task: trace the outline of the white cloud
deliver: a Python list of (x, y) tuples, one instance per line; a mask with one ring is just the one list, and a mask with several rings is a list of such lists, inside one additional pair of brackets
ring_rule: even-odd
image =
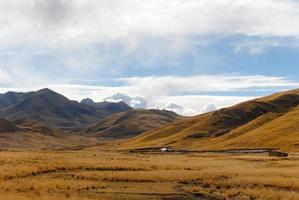
[(169, 103), (163, 108), (165, 109), (169, 109), (170, 110), (175, 109), (179, 110), (184, 108), (182, 107), (181, 106), (170, 102), (171, 103)]
[[(121, 78), (122, 84), (118, 86), (96, 86), (86, 85), (64, 84), (39, 85), (29, 88), (1, 88), (0, 91), (5, 91), (9, 90), (20, 91), (37, 90), (43, 87), (48, 87), (68, 97), (79, 101), (84, 98), (88, 97), (96, 101), (101, 101), (109, 99), (114, 101), (117, 100), (122, 100), (134, 107), (163, 108), (167, 108), (183, 115), (194, 115), (200, 113), (207, 112), (228, 106), (254, 98), (256, 96), (249, 96), (227, 95), (226, 92), (249, 92), (253, 90), (263, 92), (263, 94), (268, 94), (282, 90), (299, 87), (299, 83), (282, 77), (254, 75), (250, 76), (226, 75), (204, 75), (200, 76), (180, 77), (174, 76), (152, 77), (143, 77)], [(206, 95), (210, 93), (217, 93), (217, 95)]]
[[(190, 112), (186, 111), (188, 110), (179, 105), (171, 102), (167, 103), (164, 107), (163, 105), (162, 107), (157, 105), (157, 106), (153, 108), (160, 109), (164, 109), (170, 111), (172, 111), (178, 114), (182, 115), (186, 115), (186, 116), (190, 114)], [(194, 110), (191, 110), (193, 111), (191, 115), (198, 113)]]
[[(155, 108), (168, 110), (184, 116), (191, 116), (196, 115), (201, 113), (205, 113), (217, 110), (217, 108), (215, 104), (211, 104), (211, 103), (206, 104), (205, 98), (207, 98), (208, 97), (203, 95), (199, 95), (197, 96), (186, 96), (182, 98), (181, 103), (185, 106), (183, 107), (179, 105), (171, 102), (170, 102), (163, 106), (162, 107), (157, 105)], [(232, 105), (236, 103), (240, 102), (241, 99), (236, 98), (232, 98), (230, 102), (226, 104), (220, 104), (217, 106), (223, 107)], [(211, 102), (215, 102), (216, 98), (221, 99), (226, 98), (228, 97), (222, 96), (211, 96), (209, 97), (211, 101)], [(190, 105), (190, 101), (192, 101), (197, 102), (197, 105), (196, 105), (192, 103)], [(174, 102), (178, 100), (174, 98)], [(197, 101), (200, 101), (199, 104)], [(245, 98), (248, 99), (248, 98), (249, 97)]]
[(80, 45), (83, 43), (93, 43), (99, 41), (104, 42), (108, 40), (124, 40), (129, 45), (129, 49), (134, 47), (138, 37), (146, 35), (152, 35), (156, 36), (167, 35), (179, 35), (200, 34), (217, 33), (240, 34), (266, 36), (285, 36), (298, 37), (299, 33), (299, 27), (296, 25), (299, 20), (299, 3), (296, 1), (262, 0), (244, 0), (240, 1), (232, 0), (216, 0), (212, 1), (208, 0), (161, 0), (157, 1), (149, 0), (138, 1), (132, 0), (121, 1), (117, 0), (26, 0), (1, 0), (0, 7), (0, 43), (10, 45), (23, 43), (36, 44), (45, 43), (48, 45)]
[[(210, 112), (211, 111), (225, 107), (231, 106), (235, 104), (249, 100), (254, 98), (256, 97), (250, 96), (241, 97), (239, 96), (224, 96), (226, 95), (221, 96), (217, 95), (213, 96), (209, 95), (184, 95), (182, 96), (168, 96), (163, 97), (156, 101), (156, 105), (167, 105), (169, 101), (170, 102), (175, 102), (175, 104), (179, 105), (183, 108), (181, 109), (169, 109), (176, 112), (181, 115), (190, 116), (202, 113)], [(162, 106), (155, 106), (161, 108), (165, 108)]]
[(116, 93), (116, 94), (104, 98), (105, 101), (116, 102), (122, 101), (124, 102), (133, 108), (147, 108), (147, 100), (140, 96), (134, 96), (134, 97), (124, 94), (120, 93)]
[(209, 112), (217, 110), (217, 108), (215, 104), (207, 104), (207, 105), (203, 107), (203, 112)]
[(269, 49), (277, 47), (285, 47), (298, 48), (298, 44), (293, 41), (283, 40), (281, 38), (277, 38), (273, 39), (269, 38), (268, 39), (262, 38), (256, 39), (256, 38), (248, 41), (236, 43), (237, 44), (233, 44), (234, 52), (237, 53), (245, 52), (251, 54), (260, 54)]
[[(262, 91), (270, 93), (274, 91), (299, 87), (299, 83), (282, 77), (255, 75), (248, 76), (234, 75), (202, 75), (200, 76), (178, 77), (179, 76), (143, 77), (136, 77), (117, 79), (123, 81), (122, 85), (117, 87), (103, 87), (89, 86), (91, 87), (80, 86), (80, 91), (85, 92), (85, 97), (91, 97), (97, 100), (107, 99), (109, 95), (114, 98), (109, 99), (122, 99), (130, 105), (134, 107), (140, 107), (141, 100), (146, 99), (148, 108), (166, 108), (171, 106), (170, 110), (174, 111), (182, 115), (194, 115), (200, 113), (208, 112), (254, 98), (253, 96), (226, 96), (224, 92), (257, 91)], [(223, 91), (224, 95), (204, 95), (204, 93), (214, 93)], [(86, 92), (88, 89), (92, 91), (90, 96)], [(114, 95), (120, 92), (126, 95)], [(175, 109), (173, 106), (174, 104), (178, 105)], [(142, 95), (142, 99), (137, 97)], [(139, 102), (133, 106), (134, 102)], [(65, 95), (66, 91), (62, 91)], [(181, 110), (178, 106), (182, 106)], [(145, 105), (143, 101), (142, 105)]]
[(0, 85), (8, 85), (14, 82), (10, 75), (5, 71), (4, 70), (0, 68)]
[[(115, 87), (99, 85), (95, 86), (87, 85), (61, 84), (61, 81), (68, 79), (85, 79), (122, 76), (122, 74), (154, 74), (175, 72), (179, 74), (183, 69), (193, 74), (201, 72), (199, 68), (212, 67), (209, 63), (219, 59), (214, 55), (207, 58), (195, 50), (199, 46), (207, 47), (216, 36), (223, 37), (233, 34), (259, 37), (244, 37), (258, 39), (254, 41), (246, 41), (233, 45), (235, 53), (246, 52), (253, 54), (259, 54), (270, 48), (283, 45), (297, 46), (288, 42), (285, 37), (291, 37), (291, 43), (299, 37), (299, 2), (292, 0), (212, 0), (145, 0), (141, 1), (129, 0), (0, 0), (0, 82), (1, 86), (0, 91), (38, 89), (42, 87), (49, 87), (73, 99), (79, 100), (86, 97), (100, 101), (119, 92), (133, 98), (128, 102), (137, 107), (146, 105), (135, 96), (143, 96), (148, 102), (147, 107), (162, 107), (172, 103), (182, 106), (181, 112), (189, 115), (193, 113), (204, 112), (238, 102), (248, 98), (221, 96), (205, 96), (206, 93), (248, 91), (252, 90), (269, 92), (284, 89), (298, 87), (298, 83), (283, 77), (270, 76), (204, 75), (183, 77), (177, 76), (155, 76), (120, 78)], [(183, 52), (189, 55), (196, 54), (192, 58), (195, 67), (185, 65), (190, 65), (181, 58)], [(142, 71), (147, 65), (156, 70)], [(161, 66), (169, 67), (164, 71), (156, 69)], [(11, 86), (16, 88), (2, 88)]]
[(291, 80), (286, 79), (282, 77), (255, 75), (245, 76), (239, 75), (200, 75), (196, 76), (183, 77), (175, 76), (165, 76), (135, 77), (125, 78), (119, 79), (124, 81), (125, 85), (130, 88), (130, 92), (134, 92), (138, 94), (142, 94), (148, 99), (155, 99), (155, 97), (176, 95), (181, 94), (209, 92), (221, 92), (249, 90), (256, 90), (256, 91), (275, 88), (290, 88), (299, 87), (299, 83)]

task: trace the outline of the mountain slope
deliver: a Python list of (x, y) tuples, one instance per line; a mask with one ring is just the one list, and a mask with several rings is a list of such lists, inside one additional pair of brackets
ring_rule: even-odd
[(299, 105), (299, 89), (275, 94), (270, 96), (249, 101), (227, 108), (182, 120), (165, 127), (152, 131), (146, 132), (136, 137), (124, 144), (124, 147), (134, 148), (139, 147), (147, 147), (169, 145), (174, 146), (178, 148), (209, 149), (250, 148), (265, 147), (271, 147), (289, 149), (296, 149), (299, 144), (299, 111), (297, 106)]
[(17, 93), (9, 92), (5, 94), (0, 95), (0, 117), (10, 120), (29, 119), (55, 127), (60, 128), (74, 128), (86, 125), (97, 121), (109, 115), (126, 110), (130, 110), (130, 107), (124, 107), (122, 102), (119, 110), (115, 103), (107, 103), (99, 108), (89, 105), (79, 103), (75, 101), (72, 101), (61, 95), (51, 90), (47, 89), (43, 89), (35, 92), (21, 93)]
[[(267, 123), (264, 123), (243, 133), (239, 130), (232, 131), (226, 135), (218, 138), (206, 145), (209, 148), (237, 148), (241, 146), (244, 148), (253, 148), (264, 147), (268, 148), (273, 147), (282, 149), (299, 150), (299, 109), (295, 107), (295, 109), (282, 115), (272, 115), (272, 120), (268, 120)], [(249, 126), (255, 127), (250, 124)], [(245, 128), (241, 127), (240, 129)]]
[(19, 127), (15, 124), (5, 119), (0, 118), (0, 133), (6, 132), (7, 133), (15, 132), (20, 131), (24, 130), (23, 129)]
[(87, 128), (85, 132), (87, 134), (92, 135), (98, 138), (119, 138), (130, 137), (135, 136), (143, 132), (154, 129), (173, 122), (180, 117), (176, 114), (172, 112), (164, 110), (158, 110), (152, 109), (148, 110), (140, 109), (135, 109), (126, 112), (118, 113), (106, 118), (95, 124)]
[(0, 109), (2, 109), (16, 104), (20, 102), (24, 99), (25, 96), (24, 93), (10, 92), (8, 92), (4, 94), (0, 94)]

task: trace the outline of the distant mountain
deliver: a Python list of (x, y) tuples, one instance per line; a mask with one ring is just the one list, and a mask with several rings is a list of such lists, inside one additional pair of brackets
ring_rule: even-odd
[(135, 109), (125, 112), (118, 113), (108, 117), (93, 125), (92, 125), (85, 130), (85, 134), (91, 135), (100, 138), (123, 138), (135, 136), (143, 132), (154, 129), (173, 122), (181, 117), (174, 112), (163, 110), (159, 110), (151, 109), (147, 110), (143, 109)]
[(89, 98), (85, 98), (87, 99), (84, 99), (79, 103), (85, 105), (94, 109), (100, 114), (103, 116), (109, 116), (116, 113), (121, 112), (132, 110), (132, 108), (122, 101), (118, 102), (106, 102), (108, 101), (100, 102), (95, 102), (91, 99)]
[(86, 99), (82, 99), (80, 103), (83, 104), (87, 104), (88, 105), (96, 103), (91, 99), (89, 98), (84, 98)]
[(278, 148), (290, 150), (299, 150), (299, 90), (292, 90), (249, 101), (230, 107), (193, 117), (181, 119), (169, 125), (141, 134), (127, 142), (124, 146), (130, 148), (159, 146), (170, 145), (177, 148), (200, 149), (204, 150), (211, 149), (253, 148)]
[(88, 124), (96, 122), (103, 118), (116, 113), (132, 109), (123, 103), (107, 103), (109, 102), (87, 104), (69, 100), (69, 99), (47, 88), (35, 92), (21, 93), (8, 92), (0, 95), (0, 117), (10, 120), (14, 120), (27, 119), (52, 126), (58, 128), (75, 128), (88, 125)]

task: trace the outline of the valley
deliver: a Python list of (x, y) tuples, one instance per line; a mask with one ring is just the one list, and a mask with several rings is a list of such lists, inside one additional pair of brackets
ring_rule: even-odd
[[(0, 197), (10, 200), (43, 199), (47, 200), (78, 199), (150, 199), (173, 200), (185, 199), (204, 200), (239, 199), (243, 200), (262, 199), (299, 199), (299, 149), (298, 120), (299, 90), (292, 90), (245, 102), (226, 108), (191, 117), (185, 117), (168, 110), (148, 109), (134, 109), (122, 102), (94, 102), (90, 99), (86, 99), (81, 102), (72, 101), (53, 91), (44, 89), (39, 91), (27, 93), (8, 93), (0, 95), (0, 147)], [(267, 154), (272, 150), (289, 153), (287, 157), (271, 156)]]
[(299, 200), (299, 0), (92, 0), (0, 0), (0, 200)]

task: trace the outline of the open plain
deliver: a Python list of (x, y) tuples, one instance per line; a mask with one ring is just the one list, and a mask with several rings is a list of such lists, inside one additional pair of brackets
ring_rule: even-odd
[(28, 150), (24, 151), (4, 150), (0, 152), (0, 197), (9, 200), (43, 199), (47, 200), (70, 199), (177, 199), (286, 199), (299, 199), (299, 154), (290, 154), (288, 158), (270, 158), (266, 153), (252, 154), (227, 154), (205, 153), (131, 153), (127, 151), (116, 151), (104, 150), (98, 147), (77, 150), (48, 150), (40, 151)]

